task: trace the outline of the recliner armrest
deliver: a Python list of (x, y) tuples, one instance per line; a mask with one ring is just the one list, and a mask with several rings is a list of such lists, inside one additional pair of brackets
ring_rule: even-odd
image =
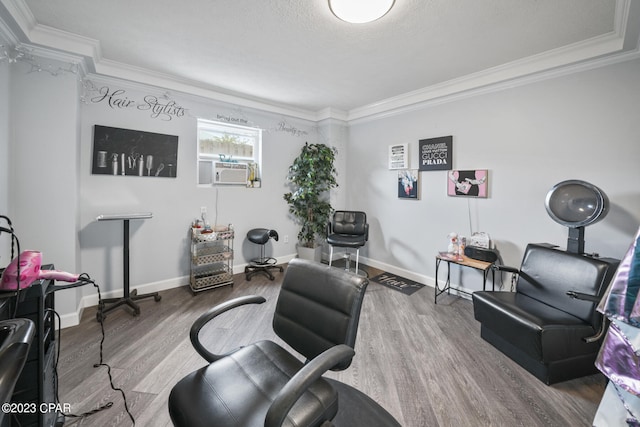
[(592, 295), (574, 291), (567, 291), (566, 294), (567, 295), (571, 298), (575, 298), (576, 299), (599, 303), (601, 299), (602, 298), (596, 295)]
[(217, 305), (212, 308), (198, 318), (191, 327), (190, 332), (190, 339), (195, 350), (206, 360), (210, 363), (220, 359), (226, 355), (224, 354), (215, 354), (206, 349), (199, 339), (199, 333), (202, 328), (205, 325), (216, 317), (230, 310), (244, 305), (253, 304), (263, 304), (266, 300), (263, 296), (251, 295), (249, 296), (239, 297)]
[(300, 397), (310, 385), (321, 377), (324, 373), (340, 363), (349, 359), (355, 355), (355, 351), (349, 345), (341, 344), (328, 349), (310, 361), (287, 382), (271, 405), (265, 417), (265, 427), (280, 427), (286, 418), (289, 411)]
[(497, 264), (493, 264), (492, 268), (499, 271), (504, 271), (516, 274), (520, 274), (520, 270), (518, 268), (501, 265)]

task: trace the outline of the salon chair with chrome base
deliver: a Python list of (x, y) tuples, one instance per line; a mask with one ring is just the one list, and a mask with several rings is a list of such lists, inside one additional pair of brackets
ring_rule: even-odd
[(172, 423), (178, 427), (266, 427), (287, 426), (296, 427), (363, 426), (400, 427), (399, 423), (384, 409), (367, 396), (354, 388), (323, 376), (327, 370), (343, 370), (349, 367), (355, 354), (354, 349), (363, 299), (368, 282), (366, 279), (323, 264), (301, 259), (293, 259), (287, 268), (276, 305), (272, 325), (275, 332), (286, 344), (304, 357), (305, 363), (274, 341), (263, 340), (222, 354), (215, 354), (205, 348), (200, 338), (202, 327), (223, 313), (246, 304), (261, 304), (266, 300), (259, 296), (246, 296), (230, 300), (213, 308), (196, 320), (191, 328), (190, 337), (195, 350), (210, 364), (182, 378), (171, 390), (168, 404)]
[(274, 280), (275, 278), (270, 270), (278, 270), (279, 272), (283, 272), (283, 267), (276, 264), (277, 260), (272, 257), (266, 257), (265, 252), (265, 244), (271, 239), (278, 241), (279, 237), (277, 231), (264, 228), (251, 229), (247, 234), (247, 239), (251, 242), (260, 245), (260, 257), (252, 260), (250, 262), (245, 268), (245, 278), (249, 281), (253, 275), (260, 274), (265, 274), (270, 280)]

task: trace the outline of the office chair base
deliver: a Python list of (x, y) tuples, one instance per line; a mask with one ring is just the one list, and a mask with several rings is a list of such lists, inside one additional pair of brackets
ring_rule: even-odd
[[(98, 321), (104, 320), (106, 317), (106, 313), (111, 311), (121, 306), (126, 305), (133, 309), (133, 316), (138, 316), (141, 311), (139, 305), (134, 301), (153, 297), (156, 302), (160, 301), (161, 297), (158, 292), (147, 294), (137, 295), (137, 290), (135, 289), (126, 296), (119, 298), (110, 298), (102, 300), (96, 316)], [(105, 308), (105, 304), (113, 304), (110, 306)]]
[[(345, 247), (345, 253), (342, 255), (345, 260), (345, 270), (362, 277), (368, 278), (368, 274), (366, 271), (359, 269), (359, 248), (356, 248), (356, 260), (355, 269), (351, 269), (351, 254)], [(332, 266), (333, 256), (333, 246), (330, 246), (329, 266)]]
[(368, 396), (360, 391), (348, 385), (329, 378), (324, 378), (338, 393), (340, 397), (340, 404), (338, 412), (336, 416), (332, 421), (332, 425), (336, 427), (367, 427), (371, 426), (388, 427), (399, 427), (401, 426), (395, 418), (381, 406)]
[(277, 260), (274, 258), (260, 258), (251, 261), (249, 265), (246, 266), (244, 271), (246, 280), (250, 281), (253, 276), (257, 274), (265, 274), (270, 280), (274, 280), (275, 276), (271, 272), (270, 270), (278, 270), (279, 272), (283, 272), (283, 267), (276, 265)]

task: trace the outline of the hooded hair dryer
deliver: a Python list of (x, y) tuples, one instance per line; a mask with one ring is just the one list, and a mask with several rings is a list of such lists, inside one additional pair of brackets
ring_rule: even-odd
[(28, 288), (35, 280), (44, 279), (50, 279), (69, 282), (77, 282), (80, 275), (56, 270), (41, 270), (42, 262), (42, 252), (30, 250), (25, 250), (16, 257), (7, 267), (2, 274), (0, 281), (0, 290), (9, 291), (14, 291), (18, 289), (18, 284), (20, 289)]

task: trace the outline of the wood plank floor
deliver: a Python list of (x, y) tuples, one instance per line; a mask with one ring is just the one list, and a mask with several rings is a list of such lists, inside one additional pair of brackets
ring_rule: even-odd
[[(389, 411), (406, 427), (445, 426), (590, 426), (605, 388), (605, 377), (599, 374), (547, 387), (479, 337), (479, 325), (473, 318), (471, 301), (443, 294), (436, 306), (433, 301), (433, 288), (426, 287), (410, 296), (371, 282), (365, 297), (353, 364), (348, 370), (327, 375), (354, 386), (369, 395)], [(164, 291), (160, 303), (150, 299), (141, 301), (141, 316), (134, 317), (125, 309), (115, 309), (105, 319), (104, 362), (110, 366), (114, 384), (124, 392), (136, 426), (172, 426), (167, 409), (167, 398), (172, 386), (183, 376), (206, 364), (191, 347), (187, 331), (196, 317), (215, 304), (237, 296), (257, 294), (268, 298), (265, 304), (245, 307), (224, 315), (204, 331), (215, 351), (265, 338), (281, 341), (275, 337), (270, 324), (280, 281), (270, 281), (257, 276), (246, 282), (243, 275), (236, 275), (234, 286), (193, 294), (187, 286)], [(98, 362), (101, 335), (94, 308), (85, 309), (80, 325), (61, 330), (61, 353), (58, 366), (60, 403), (70, 403), (72, 411), (77, 414), (92, 410), (112, 400), (113, 407), (84, 418), (67, 417), (65, 426), (124, 426), (133, 425), (126, 412), (121, 394), (111, 389), (106, 367), (93, 367)], [(368, 274), (372, 277), (380, 271), (370, 269)]]

